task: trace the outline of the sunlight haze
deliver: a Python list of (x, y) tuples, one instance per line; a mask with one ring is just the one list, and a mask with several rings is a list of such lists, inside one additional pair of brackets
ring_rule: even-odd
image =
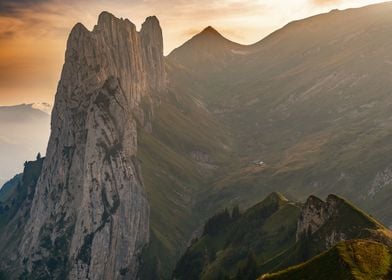
[(165, 0), (161, 1), (151, 0), (137, 1), (133, 0), (99, 1), (59, 1), (55, 0), (23, 1), (3, 0), (0, 4), (0, 105), (9, 105), (23, 103), (48, 102), (52, 104), (64, 57), (64, 50), (67, 37), (73, 25), (78, 22), (82, 22), (87, 28), (92, 29), (100, 12), (106, 10), (120, 17), (128, 18), (139, 27), (146, 17), (150, 15), (156, 15), (160, 21), (163, 30), (165, 55), (210, 24), (223, 35), (236, 42), (244, 44), (250, 44), (258, 41), (270, 33), (291, 21), (336, 9), (344, 9), (350, 7), (357, 7), (383, 1), (365, 0), (340, 1), (336, 0), (280, 0), (272, 1), (260, 0), (252, 1), (248, 0), (244, 1), (229, 0), (223, 1), (187, 1), (177, 0), (173, 1)]

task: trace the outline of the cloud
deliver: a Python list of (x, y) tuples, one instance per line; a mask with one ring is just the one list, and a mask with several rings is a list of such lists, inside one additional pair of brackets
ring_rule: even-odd
[(1, 0), (0, 5), (0, 15), (13, 15), (17, 14), (22, 10), (28, 9), (38, 4), (48, 2), (48, 0)]
[[(190, 38), (190, 33), (195, 34), (208, 25), (214, 26), (224, 35), (233, 40), (243, 40), (247, 36), (241, 30), (250, 30), (265, 14), (265, 0), (110, 0), (9, 0), (0, 0), (0, 103), (7, 104), (19, 102), (33, 102), (42, 101), (53, 102), (53, 98), (63, 62), (67, 37), (73, 25), (77, 22), (81, 22), (90, 29), (95, 25), (100, 12), (104, 10), (108, 11), (119, 17), (128, 18), (138, 26), (143, 22), (147, 16), (156, 15), (159, 19), (163, 29), (166, 54), (171, 50)], [(254, 28), (252, 32), (257, 33), (257, 39), (260, 35), (260, 29)]]
[(210, 25), (217, 29), (221, 34), (231, 40), (246, 44), (252, 43), (259, 40), (264, 36), (292, 20), (323, 12), (331, 5), (336, 5), (343, 8), (354, 3), (359, 4), (366, 2), (376, 2), (376, 0), (227, 0), (65, 0), (0, 0), (0, 103), (31, 102), (44, 101), (53, 102), (53, 98), (63, 62), (67, 37), (73, 25), (78, 22), (82, 22), (90, 31), (96, 23), (99, 12), (106, 10), (119, 17), (128, 18), (139, 27), (147, 16), (155, 15), (159, 18), (163, 31), (165, 51), (166, 54), (206, 27)]
[(342, 2), (342, 0), (311, 0), (312, 3), (318, 5), (322, 6), (326, 5), (337, 4)]
[(15, 33), (15, 31), (6, 30), (1, 32), (0, 33), (0, 40), (7, 40), (11, 38)]

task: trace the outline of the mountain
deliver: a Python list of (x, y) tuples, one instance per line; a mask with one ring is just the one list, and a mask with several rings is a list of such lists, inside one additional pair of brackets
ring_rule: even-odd
[(318, 198), (313, 196), (309, 197), (303, 206), (297, 223), (296, 236), (296, 243), (290, 248), (283, 253), (262, 264), (259, 271), (264, 273), (277, 270), (301, 263), (329, 249), (338, 243), (342, 241), (358, 239), (366, 239), (381, 242), (390, 247), (391, 247), (391, 232), (376, 220), (353, 205), (349, 202), (335, 195), (329, 195), (325, 202)]
[[(148, 18), (141, 31), (137, 32), (135, 26), (127, 20), (118, 19), (105, 12), (100, 15), (97, 26), (90, 32), (79, 23), (73, 28), (67, 45), (66, 58), (52, 115), (52, 131), (47, 151), (47, 156), (34, 193), (32, 202), (25, 200), (31, 206), (30, 217), (20, 230), (23, 235), (17, 238), (18, 244), (3, 251), (1, 259), (9, 259), (11, 254), (15, 263), (21, 263), (20, 267), (3, 262), (0, 269), (16, 274), (24, 271), (24, 276), (32, 278), (65, 276), (73, 278), (107, 274), (109, 278), (150, 277), (153, 273), (169, 277), (177, 259), (183, 252), (204, 219), (203, 215), (194, 208), (199, 194), (207, 189), (212, 178), (224, 168), (231, 145), (225, 131), (203, 104), (185, 91), (179, 90), (167, 79), (163, 63), (161, 32), (156, 17)], [(127, 250), (127, 254), (119, 254), (119, 249)], [(109, 245), (119, 247), (108, 250)], [(116, 41), (122, 37), (121, 45)], [(107, 258), (111, 258), (111, 262), (104, 262)], [(96, 253), (104, 250), (107, 254)]]
[(33, 103), (32, 106), (34, 109), (37, 109), (44, 112), (48, 114), (51, 114), (52, 108), (51, 104), (44, 102), (40, 103)]
[[(389, 114), (391, 105), (389, 56), (392, 4), (385, 4), (333, 12), (291, 23), (256, 44), (245, 46), (229, 41), (210, 26), (164, 58), (161, 29), (156, 17), (149, 17), (138, 32), (129, 20), (116, 18), (105, 11), (91, 32), (80, 23), (74, 27), (68, 40), (65, 60), (52, 115), (51, 135), (42, 168), (28, 195), (21, 195), (14, 217), (24, 217), (20, 220), (4, 219), (6, 228), (18, 227), (18, 235), (2, 237), (1, 246), (8, 245), (0, 254), (0, 270), (30, 279), (58, 278), (169, 279), (178, 260), (175, 276), (224, 276), (246, 275), (253, 279), (264, 273), (277, 271), (302, 262), (333, 247), (341, 240), (363, 238), (388, 244), (388, 229), (339, 197), (344, 196), (387, 225), (391, 225), (390, 189), (391, 181)], [(297, 199), (304, 200), (311, 194), (323, 197), (336, 192), (324, 202), (314, 196), (304, 205), (312, 205), (324, 215), (301, 212)], [(15, 182), (9, 185), (7, 193), (15, 196), (22, 191)], [(310, 235), (306, 225), (297, 233), (298, 217), (310, 222)], [(222, 212), (203, 228), (209, 217), (225, 208), (236, 210)], [(276, 193), (260, 204), (250, 208), (272, 192), (283, 192), (287, 199)], [(248, 210), (241, 215), (236, 206)], [(284, 221), (285, 228), (276, 227)]]
[[(330, 279), (327, 274), (336, 275), (336, 279), (377, 279), (378, 276), (386, 278), (391, 269), (390, 254), (392, 243), (392, 233), (377, 221), (345, 200), (335, 195), (329, 195), (325, 202), (311, 195), (304, 204), (291, 202), (279, 194), (273, 193), (256, 205), (241, 214), (235, 209), (230, 216), (227, 210), (214, 216), (205, 224), (204, 231), (200, 238), (195, 240), (177, 264), (173, 275), (173, 279), (254, 279), (260, 275), (265, 275), (260, 279), (315, 279), (318, 274), (326, 279)], [(360, 278), (351, 278), (351, 273)], [(283, 272), (270, 273), (279, 270)]]
[(8, 180), (12, 178), (16, 174), (22, 171), (24, 162), (29, 159), (35, 159), (38, 152), (44, 154), (49, 136), (50, 120), (50, 115), (36, 108), (37, 104), (22, 104), (14, 106), (0, 106), (0, 187)]
[(168, 60), (184, 70), (189, 70), (192, 75), (200, 75), (204, 78), (208, 78), (212, 74), (220, 71), (232, 62), (235, 57), (239, 55), (245, 54), (246, 46), (241, 45), (231, 41), (222, 36), (217, 30), (210, 26), (209, 26), (201, 32), (193, 37), (181, 46), (173, 50), (168, 57)]
[(81, 279), (102, 277), (110, 279), (135, 278), (138, 271), (138, 256), (149, 239), (149, 209), (137, 154), (137, 127), (148, 130), (152, 110), (147, 107), (142, 108), (142, 102), (152, 105), (152, 95), (165, 91), (162, 35), (158, 20), (154, 17), (147, 18), (140, 31), (129, 21), (116, 18), (105, 12), (100, 15), (97, 25), (90, 32), (81, 24), (76, 24), (68, 39), (64, 65), (52, 115), (51, 134), (41, 174), (36, 185), (29, 214), (20, 239), (15, 248), (10, 248), (8, 258), (16, 260), (13, 269), (30, 279), (61, 278)]
[[(330, 12), (290, 23), (259, 42), (249, 46), (241, 46), (241, 52), (230, 52), (230, 59), (226, 60), (217, 55), (228, 51), (224, 44), (208, 44), (201, 40), (192, 39), (174, 51), (167, 57), (169, 78), (179, 88), (200, 99), (209, 111), (213, 113), (230, 136), (233, 147), (231, 168), (226, 175), (216, 179), (200, 204), (208, 212), (215, 212), (226, 205), (238, 203), (248, 207), (272, 191), (279, 191), (302, 200), (310, 194), (322, 196), (333, 193), (347, 197), (388, 225), (392, 225), (391, 214), (391, 162), (388, 155), (392, 152), (389, 115), (392, 106), (390, 77), (392, 62), (389, 50), (392, 46), (392, 39), (389, 35), (392, 31), (392, 3), (384, 3), (361, 8)], [(182, 52), (191, 56), (195, 53), (209, 61), (202, 61), (207, 67), (200, 67), (200, 63), (187, 58)], [(223, 40), (215, 35), (211, 42)], [(264, 162), (260, 166), (254, 162)], [(226, 63), (219, 63), (222, 58)], [(209, 53), (217, 54), (210, 57)]]
[(45, 119), (48, 115), (46, 112), (38, 108), (42, 104), (35, 104), (23, 104), (12, 106), (0, 106), (0, 112), (1, 120), (5, 123), (16, 123), (25, 122), (29, 120), (38, 120)]
[[(72, 31), (67, 45), (66, 58), (52, 115), (52, 131), (44, 164), (31, 202), (24, 199), (31, 207), (30, 218), (22, 224), (23, 236), (17, 236), (17, 249), (10, 247), (0, 255), (4, 261), (11, 255), (15, 263), (21, 262), (20, 268), (3, 261), (1, 269), (16, 274), (24, 271), (24, 277), (36, 278), (65, 276), (72, 278), (101, 275), (116, 279), (138, 277), (151, 279), (151, 275), (169, 277), (176, 262), (203, 221), (204, 216), (194, 208), (199, 194), (208, 188), (208, 182), (224, 169), (231, 146), (226, 132), (215, 118), (200, 101), (185, 91), (178, 90), (167, 78), (163, 63), (161, 32), (156, 17), (148, 18), (141, 31), (137, 32), (133, 24), (104, 12), (100, 15), (97, 26), (90, 32), (78, 23)], [(119, 249), (126, 250), (127, 254), (119, 254)], [(122, 58), (130, 53), (129, 61)], [(120, 45), (117, 41), (119, 37), (123, 38)], [(109, 245), (118, 247), (108, 250)]]

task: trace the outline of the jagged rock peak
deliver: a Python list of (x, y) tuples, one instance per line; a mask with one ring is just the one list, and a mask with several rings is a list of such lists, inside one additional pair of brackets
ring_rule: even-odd
[(345, 200), (333, 194), (330, 194), (325, 201), (313, 195), (309, 196), (302, 208), (300, 216), (298, 223), (297, 232), (297, 240), (299, 240), (301, 236), (306, 235), (310, 235), (317, 231), (332, 215), (336, 215), (338, 206), (342, 203), (346, 204)]
[(148, 24), (155, 25), (159, 25), (159, 21), (157, 17), (155, 16), (150, 16), (146, 18), (144, 23), (141, 25), (150, 25)]
[[(141, 39), (144, 46), (145, 46), (144, 51), (145, 57), (148, 62), (147, 65), (148, 73), (153, 74), (149, 76), (149, 81), (153, 86), (153, 88), (160, 90), (165, 87), (166, 83), (166, 76), (156, 75), (154, 74), (159, 73), (165, 73), (164, 62), (161, 54), (163, 54), (163, 42), (162, 31), (158, 19), (154, 16), (149, 16), (142, 25), (140, 32)], [(155, 57), (159, 54), (160, 57)]]
[(159, 46), (163, 48), (163, 44), (162, 33), (159, 22), (156, 16), (149, 16), (151, 17), (147, 17), (145, 21), (142, 25), (140, 32), (142, 36), (145, 35), (147, 35), (152, 38), (158, 38), (161, 40), (157, 40), (156, 43), (162, 46)]
[(79, 22), (80, 23), (74, 24), (76, 25), (72, 28), (71, 33), (71, 34), (84, 32), (88, 32), (88, 30), (83, 24)]
[[(29, 275), (30, 279), (57, 279), (61, 276), (71, 279), (135, 279), (138, 271), (139, 254), (149, 240), (149, 207), (145, 193), (142, 174), (137, 155), (138, 147), (137, 136), (138, 126), (149, 127), (153, 113), (153, 100), (166, 90), (162, 35), (158, 20), (153, 17), (148, 18), (139, 33), (130, 21), (117, 18), (104, 11), (99, 17), (98, 23), (90, 33), (82, 24), (75, 25), (68, 40), (64, 64), (56, 96), (52, 117), (51, 134), (42, 173), (37, 183), (29, 218), (19, 250), (20, 264)], [(152, 106), (141, 106), (142, 100)]]
[(297, 242), (301, 237), (312, 235), (323, 227), (326, 232), (325, 224), (329, 223), (333, 224), (333, 231), (327, 239), (327, 243), (329, 247), (344, 239), (348, 232), (360, 225), (364, 228), (379, 229), (383, 229), (384, 226), (346, 200), (336, 195), (332, 194), (327, 197), (326, 202), (315, 196), (310, 196), (302, 207), (299, 219), (297, 225), (297, 232), (296, 236)]
[(324, 205), (325, 203), (322, 199), (316, 196), (312, 195), (310, 196), (309, 196), (305, 203), (305, 207), (307, 205), (311, 206), (312, 205)]
[(102, 11), (98, 17), (98, 25), (108, 23), (115, 21), (121, 21), (123, 20), (116, 17), (112, 14), (110, 12), (104, 11), (103, 12)]
[(311, 235), (321, 227), (325, 222), (328, 218), (329, 214), (328, 213), (327, 203), (317, 197), (312, 195), (307, 200), (303, 206), (300, 215), (297, 225), (297, 232), (296, 236), (297, 242), (303, 235)]
[(132, 22), (127, 19), (119, 18), (116, 17), (112, 14), (108, 12), (104, 11), (99, 16), (98, 21), (96, 26), (95, 26), (93, 31), (99, 31), (97, 30), (107, 29), (112, 30), (120, 27), (116, 27), (116, 26), (120, 26), (122, 27), (133, 31), (136, 32), (136, 26)]

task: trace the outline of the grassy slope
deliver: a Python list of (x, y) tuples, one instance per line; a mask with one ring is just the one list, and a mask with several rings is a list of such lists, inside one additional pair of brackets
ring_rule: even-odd
[(272, 194), (263, 201), (249, 209), (238, 217), (218, 225), (216, 231), (212, 232), (205, 230), (204, 234), (189, 247), (187, 251), (178, 264), (174, 273), (175, 279), (217, 279), (221, 274), (231, 277), (235, 276), (239, 268), (243, 266), (247, 259), (249, 252), (253, 252), (256, 256), (257, 262), (261, 263), (288, 248), (294, 243), (295, 239), (296, 223), (299, 213), (299, 208), (278, 194)]
[(324, 225), (313, 234), (302, 238), (291, 247), (274, 258), (269, 260), (260, 266), (260, 272), (265, 273), (269, 271), (276, 271), (305, 261), (312, 257), (321, 253), (329, 248), (328, 240), (335, 235), (344, 235), (344, 239), (347, 240), (362, 238), (363, 239), (378, 240), (391, 239), (383, 231), (387, 232), (386, 228), (377, 221), (350, 203), (343, 199), (334, 195), (330, 195), (328, 200), (336, 203), (334, 207), (334, 212)]
[[(146, 258), (145, 277), (155, 277), (151, 270), (159, 270), (165, 279), (169, 277), (178, 257), (182, 254), (194, 233), (203, 222), (205, 218), (200, 211), (194, 210), (196, 198), (200, 192), (208, 187), (212, 177), (221, 169), (222, 162), (226, 162), (230, 149), (225, 132), (217, 124), (213, 117), (204, 109), (202, 105), (185, 93), (171, 91), (166, 95), (161, 97), (160, 104), (154, 108), (154, 115), (151, 133), (140, 130), (138, 139), (139, 145), (138, 156), (141, 162), (144, 181), (150, 205), (151, 215), (150, 223), (151, 235), (151, 245), (146, 250)], [(199, 159), (192, 156), (195, 152), (204, 155), (205, 159)]]
[(321, 280), (328, 279), (357, 280), (363, 280), (390, 279), (392, 276), (391, 272), (392, 264), (392, 255), (390, 250), (384, 245), (376, 242), (365, 240), (354, 240), (340, 243), (328, 251), (304, 263), (276, 273), (264, 275), (260, 279), (282, 280), (297, 279), (317, 279)]

